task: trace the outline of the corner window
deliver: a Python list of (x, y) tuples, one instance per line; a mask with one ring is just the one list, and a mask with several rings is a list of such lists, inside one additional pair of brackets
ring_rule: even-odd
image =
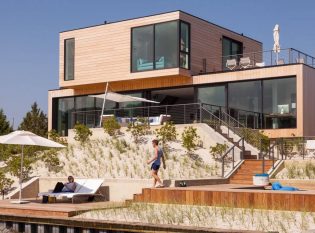
[(72, 39), (68, 39), (64, 40), (64, 79), (65, 81), (74, 80), (74, 58), (75, 46), (75, 42), (74, 38), (70, 38)]
[(190, 44), (189, 31), (189, 25), (181, 21), (177, 20), (168, 22), (134, 28), (133, 27), (131, 34), (132, 40), (131, 47), (131, 71), (135, 72), (179, 67), (189, 69)]
[(178, 51), (178, 34), (177, 30), (178, 26), (178, 22), (177, 21), (173, 21), (173, 22), (162, 23), (155, 26), (155, 68), (158, 69), (169, 68), (173, 68), (178, 67), (178, 61), (177, 57)]

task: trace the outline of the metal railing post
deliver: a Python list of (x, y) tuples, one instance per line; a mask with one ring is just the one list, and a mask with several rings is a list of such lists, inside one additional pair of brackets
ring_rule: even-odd
[(302, 147), (303, 159), (304, 161), (305, 155), (305, 147), (304, 143), (305, 139), (303, 136), (302, 141)]
[(233, 147), (232, 158), (232, 169), (234, 169), (234, 149)]
[(186, 106), (184, 104), (184, 124), (186, 124)]
[(262, 164), (262, 173), (265, 173), (265, 159), (263, 155)]
[(222, 178), (224, 178), (224, 157), (222, 157)]
[(245, 150), (244, 139), (243, 137), (242, 142), (242, 158), (240, 159), (244, 159)]
[(199, 103), (199, 107), (200, 113), (199, 112), (200, 116), (200, 121), (198, 122), (202, 123), (202, 103)]

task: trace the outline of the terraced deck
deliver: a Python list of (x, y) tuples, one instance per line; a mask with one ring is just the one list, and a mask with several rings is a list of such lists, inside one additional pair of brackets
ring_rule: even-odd
[(303, 211), (315, 211), (315, 190), (295, 191), (294, 192), (288, 191), (278, 191), (257, 189), (257, 187), (248, 185), (226, 184), (222, 184), (220, 185), (213, 185), (169, 188), (149, 188), (143, 189), (142, 194), (135, 194), (133, 201), (138, 202), (177, 204), (198, 205), (220, 206), (242, 208), (254, 208), (259, 209), (280, 210)]
[(31, 199), (29, 203), (25, 204), (13, 204), (8, 200), (4, 200), (0, 201), (0, 211), (1, 215), (19, 215), (23, 216), (44, 217), (71, 217), (83, 212), (85, 212), (93, 210), (110, 208), (116, 206), (123, 206), (126, 204), (122, 203), (102, 202), (98, 202), (78, 203), (74, 204), (66, 202), (62, 202), (42, 204), (40, 200)]

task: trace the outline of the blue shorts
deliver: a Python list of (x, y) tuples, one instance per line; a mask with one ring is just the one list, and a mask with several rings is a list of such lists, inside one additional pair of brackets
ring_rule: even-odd
[(151, 170), (158, 171), (160, 167), (161, 166), (154, 163), (151, 165)]

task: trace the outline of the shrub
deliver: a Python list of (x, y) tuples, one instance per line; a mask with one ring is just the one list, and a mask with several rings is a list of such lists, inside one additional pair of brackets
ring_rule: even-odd
[(82, 144), (84, 144), (90, 140), (90, 135), (91, 137), (93, 133), (92, 132), (88, 127), (82, 124), (76, 124), (74, 128), (75, 134), (75, 135), (74, 139)]
[(61, 144), (66, 145), (67, 143), (65, 139), (61, 137), (60, 136), (57, 131), (53, 129), (54, 130), (49, 131), (48, 134), (49, 139), (50, 139), (56, 142)]
[(57, 149), (49, 149), (51, 150), (44, 151), (42, 155), (42, 160), (45, 164), (49, 171), (59, 172), (60, 171), (62, 167), (61, 166), (60, 161), (58, 157), (58, 153)]
[(176, 140), (177, 134), (175, 125), (171, 122), (167, 122), (160, 128), (155, 130), (157, 137), (163, 144), (168, 142)]
[(13, 184), (13, 180), (10, 179), (6, 177), (4, 173), (0, 171), (0, 194), (2, 195), (2, 199), (4, 199), (4, 195), (6, 195), (10, 189), (12, 184)]
[[(18, 177), (20, 177), (21, 171), (21, 156), (19, 155), (15, 155), (17, 156), (12, 156), (11, 158), (7, 160), (7, 167), (11, 175)], [(27, 156), (24, 156), (23, 163), (23, 169), (22, 180), (27, 179), (32, 169), (32, 167), (31, 165), (33, 161), (33, 159)]]
[(158, 140), (162, 141), (164, 153), (166, 157), (168, 157), (169, 149), (169, 145), (168, 143), (176, 140), (177, 136), (176, 128), (173, 122), (168, 121), (160, 128), (155, 130), (155, 134), (157, 135)]
[(131, 133), (134, 139), (135, 143), (139, 143), (142, 136), (146, 135), (147, 134), (149, 129), (150, 129), (150, 126), (147, 118), (139, 117), (136, 122), (129, 123), (127, 131)]
[(120, 125), (114, 116), (113, 116), (108, 119), (104, 121), (103, 122), (103, 128), (105, 132), (106, 133), (110, 135), (111, 136), (116, 136), (118, 134), (119, 130), (121, 127)]
[(265, 135), (257, 130), (252, 129), (248, 128), (243, 128), (241, 134), (245, 139), (245, 141), (263, 152), (267, 152), (269, 148), (269, 140), (268, 136)]
[(192, 153), (196, 148), (197, 147), (199, 138), (200, 138), (197, 133), (197, 129), (191, 126), (187, 127), (186, 126), (181, 136), (182, 140), (182, 145), (187, 151), (187, 153), (191, 155)]
[(113, 143), (114, 148), (120, 152), (121, 153), (123, 153), (127, 151), (126, 149), (128, 148), (128, 145), (126, 141), (124, 140), (114, 140)]
[(216, 143), (216, 145), (215, 146), (211, 146), (210, 149), (210, 154), (212, 154), (213, 158), (216, 159), (221, 159), (223, 155), (227, 150), (228, 149), (228, 145), (226, 144)]

